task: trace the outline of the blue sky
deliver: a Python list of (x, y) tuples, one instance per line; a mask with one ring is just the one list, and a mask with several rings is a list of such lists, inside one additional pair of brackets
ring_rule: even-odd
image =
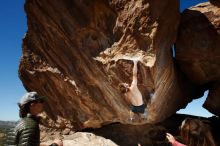
[(0, 28), (0, 71), (1, 72), (0, 79), (0, 100), (1, 98), (0, 107), (0, 120), (18, 120), (18, 110), (17, 103), (22, 95), (25, 93), (25, 89), (23, 87), (21, 82), (18, 77), (18, 69), (19, 61), (21, 56), (22, 48), (21, 50), (22, 39), (26, 31), (26, 17), (23, 8), (24, 0), (1, 0), (0, 11), (0, 21), (1, 19)]
[[(1, 71), (0, 80), (0, 100), (1, 98), (0, 107), (0, 120), (19, 120), (17, 103), (22, 95), (26, 92), (18, 76), (18, 71), (19, 61), (21, 57), (22, 53), (22, 49), (21, 47), (22, 43), (22, 39), (27, 29), (26, 20), (26, 16), (23, 9), (23, 5), (26, 0), (1, 0), (0, 11), (0, 21), (1, 19), (0, 28), (0, 46), (1, 44), (0, 53), (0, 67)], [(181, 110), (178, 112), (183, 113), (203, 116), (207, 117), (212, 115), (210, 113), (201, 107), (205, 99), (205, 97), (197, 100), (189, 104), (185, 110)], [(181, 0), (181, 11), (184, 9), (197, 4), (206, 1), (204, 0)], [(207, 91), (206, 94), (207, 96)]]

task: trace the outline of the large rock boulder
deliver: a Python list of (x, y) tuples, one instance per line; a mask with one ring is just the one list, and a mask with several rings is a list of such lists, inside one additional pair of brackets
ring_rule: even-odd
[[(94, 134), (93, 133), (85, 132), (77, 132), (71, 135), (65, 136), (63, 141), (63, 145), (68, 146), (89, 146), (87, 145), (92, 146), (119, 146), (111, 140)], [(50, 141), (42, 142), (41, 145), (43, 146), (47, 146), (51, 144), (52, 142), (53, 144), (53, 140), (48, 140)]]
[(220, 8), (217, 2), (212, 1), (212, 4), (208, 2), (200, 4), (184, 11), (182, 15), (176, 45), (176, 58), (178, 63), (182, 70), (193, 83), (199, 87), (204, 90), (209, 90), (208, 96), (203, 106), (213, 114), (220, 115), (220, 91), (219, 93), (220, 87), (220, 48), (219, 44), (220, 38), (220, 31), (219, 27), (220, 23)]
[[(42, 95), (48, 96), (48, 101), (45, 107), (49, 119), (56, 122), (49, 125), (60, 128), (82, 129), (88, 127), (99, 127), (103, 125), (115, 122), (127, 123), (129, 115), (129, 105), (119, 92), (116, 86), (121, 82), (131, 83), (132, 71), (133, 66), (131, 60), (139, 59), (138, 81), (138, 85), (143, 95), (146, 106), (147, 104), (148, 116), (146, 122), (151, 123), (159, 122), (165, 119), (187, 104), (191, 100), (193, 87), (174, 64), (172, 56), (171, 47), (175, 40), (180, 17), (179, 10), (179, 2), (176, 0), (159, 1), (141, 0), (135, 0), (131, 1), (125, 0), (96, 0), (92, 1), (86, 0), (45, 0), (41, 1), (37, 0), (26, 0), (25, 6), (25, 10), (27, 14), (28, 30), (23, 42), (23, 55), (20, 63), (19, 74), (25, 88), (29, 91), (35, 90)], [(152, 98), (149, 93), (154, 93)]]
[(158, 143), (162, 146), (167, 146), (167, 142), (165, 133), (168, 132), (175, 136), (178, 140), (179, 136), (179, 128), (182, 122), (186, 118), (193, 118), (200, 119), (210, 127), (212, 134), (215, 140), (217, 146), (219, 146), (220, 138), (220, 130), (219, 132), (220, 124), (219, 126), (220, 119), (217, 117), (206, 118), (179, 114), (175, 114), (161, 123), (154, 125), (155, 124), (132, 125), (127, 125), (118, 123), (107, 125), (97, 129), (84, 129), (83, 132), (75, 132), (77, 133), (72, 132), (67, 135), (65, 133), (64, 136), (60, 130), (52, 130), (48, 128), (44, 133), (43, 131), (45, 137), (41, 139), (42, 143), (43, 143), (47, 146), (53, 142), (53, 140), (59, 138), (63, 140), (65, 146), (82, 146), (86, 145), (93, 146), (93, 145), (98, 146), (106, 145), (111, 146), (111, 145), (128, 146), (137, 146), (138, 142), (143, 146), (153, 146)]

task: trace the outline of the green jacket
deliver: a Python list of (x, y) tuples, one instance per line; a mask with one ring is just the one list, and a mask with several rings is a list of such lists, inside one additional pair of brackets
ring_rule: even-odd
[(39, 123), (39, 119), (37, 117), (30, 114), (29, 113), (26, 117), (21, 119), (21, 120), (13, 130), (8, 136), (7, 145), (10, 146), (39, 146), (40, 144), (40, 134)]

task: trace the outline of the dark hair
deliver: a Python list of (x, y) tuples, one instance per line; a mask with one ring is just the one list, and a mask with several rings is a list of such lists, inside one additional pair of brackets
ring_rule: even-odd
[(148, 132), (147, 134), (150, 139), (152, 142), (152, 146), (171, 146), (171, 142), (170, 144), (166, 138), (166, 135), (167, 131), (165, 127), (158, 125), (154, 125), (156, 126), (151, 127)]
[(19, 102), (18, 104), (19, 108), (19, 117), (22, 118), (26, 117), (29, 112), (30, 114), (30, 107), (31, 103), (43, 102), (43, 100), (34, 100), (36, 101), (32, 101), (27, 103), (23, 105), (22, 106)]
[(186, 118), (182, 123), (180, 131), (180, 133), (183, 139), (187, 146), (198, 146), (196, 145), (203, 146), (215, 146), (215, 143), (210, 130), (208, 126), (209, 125), (204, 124), (201, 120), (198, 119)]
[(52, 143), (52, 144), (48, 146), (58, 146), (58, 144), (56, 143)]
[(121, 83), (118, 85), (118, 89), (119, 89), (121, 93), (124, 93), (128, 92), (129, 89), (125, 87), (125, 83)]
[(27, 115), (30, 111), (30, 103), (29, 103), (22, 105), (19, 103), (18, 102), (19, 110), (19, 117), (22, 118), (26, 117)]

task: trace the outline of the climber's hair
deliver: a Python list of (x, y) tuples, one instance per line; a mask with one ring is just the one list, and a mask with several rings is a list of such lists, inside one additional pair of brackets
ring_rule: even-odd
[(129, 91), (129, 89), (130, 88), (126, 87), (126, 83), (120, 83), (118, 86), (119, 91), (124, 94), (125, 93)]

